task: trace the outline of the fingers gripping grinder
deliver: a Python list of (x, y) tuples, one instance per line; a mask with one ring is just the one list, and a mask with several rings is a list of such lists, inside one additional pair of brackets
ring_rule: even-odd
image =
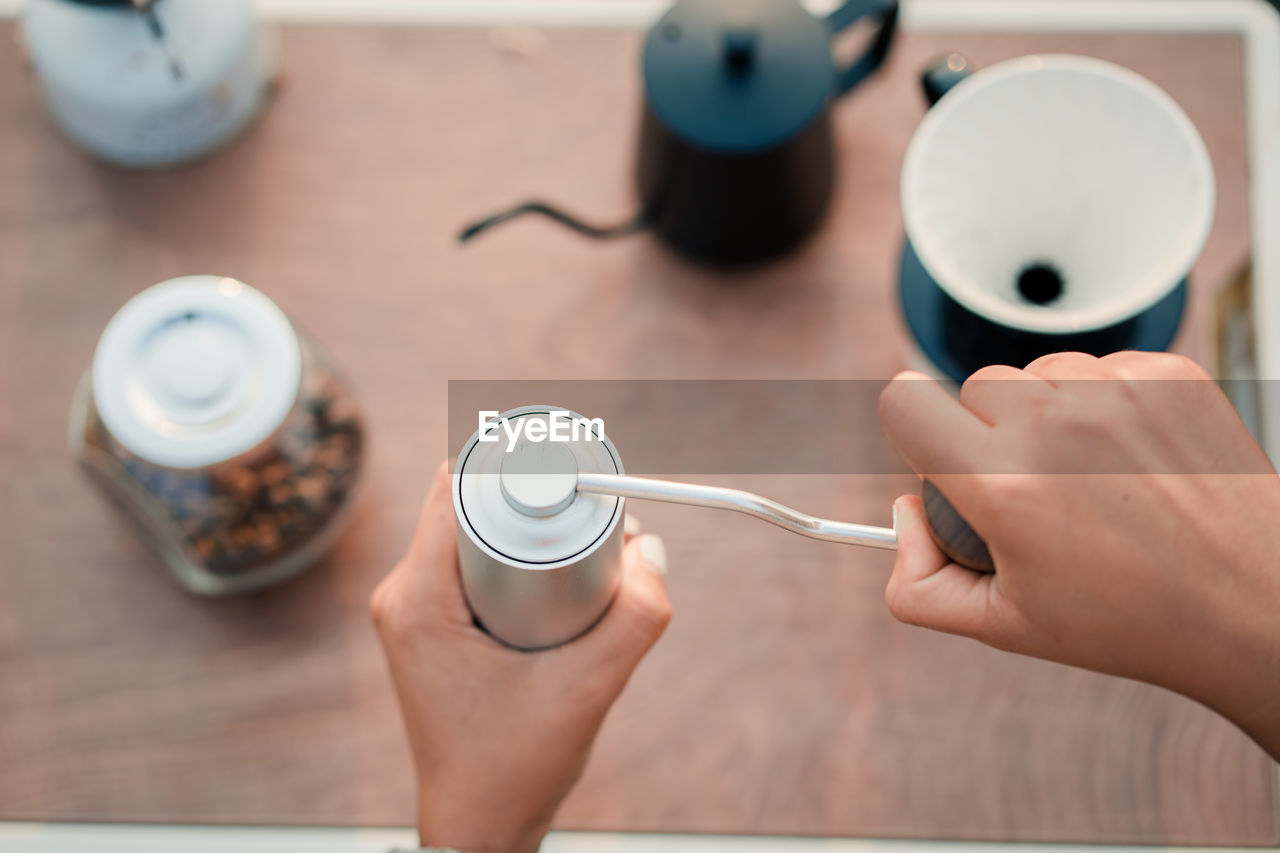
[[(458, 457), (452, 482), (463, 590), (474, 614), (487, 631), (513, 647), (532, 650), (562, 644), (589, 630), (608, 608), (621, 582), (625, 500), (629, 498), (729, 510), (749, 515), (811, 539), (882, 549), (897, 549), (897, 535), (894, 529), (815, 518), (755, 494), (738, 490), (626, 476), (617, 450), (604, 433), (602, 422), (549, 406), (530, 406), (505, 412), (494, 421), (503, 428), (475, 432)], [(924, 481), (924, 510), (934, 542), (955, 562), (978, 572), (995, 570), (988, 547), (931, 483)]]

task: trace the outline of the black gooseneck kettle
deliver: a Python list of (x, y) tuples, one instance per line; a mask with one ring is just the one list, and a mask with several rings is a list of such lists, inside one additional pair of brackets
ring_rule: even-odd
[[(464, 241), (495, 225), (526, 214), (541, 214), (590, 237), (607, 238), (652, 228), (676, 250), (709, 264), (730, 265), (766, 260), (792, 249), (814, 231), (826, 214), (835, 184), (836, 155), (830, 111), (834, 101), (859, 85), (883, 64), (892, 43), (898, 19), (898, 0), (848, 0), (825, 18), (815, 18), (794, 0), (679, 0), (649, 31), (643, 53), (644, 105), (640, 125), (636, 175), (641, 210), (629, 221), (609, 227), (592, 226), (540, 200), (529, 201), (470, 225), (459, 237)], [(849, 65), (837, 65), (830, 44), (836, 34), (863, 19), (873, 20), (877, 28), (863, 54)]]

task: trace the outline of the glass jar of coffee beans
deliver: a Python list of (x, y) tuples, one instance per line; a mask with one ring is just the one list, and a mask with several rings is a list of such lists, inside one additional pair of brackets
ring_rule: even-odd
[(76, 457), (137, 521), (150, 544), (184, 586), (196, 593), (218, 595), (257, 589), (290, 578), (316, 561), (334, 538), (350, 508), (360, 474), (364, 441), (363, 423), (351, 390), (327, 356), (264, 295), (235, 279), (191, 275), (159, 284), (132, 298), (107, 325), (73, 404), (69, 442)]

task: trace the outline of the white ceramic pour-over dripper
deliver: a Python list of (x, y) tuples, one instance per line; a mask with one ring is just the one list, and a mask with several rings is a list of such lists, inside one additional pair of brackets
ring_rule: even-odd
[[(1119, 66), (1086, 57), (1050, 55), (1024, 57), (990, 66), (959, 83), (926, 114), (907, 151), (901, 180), (901, 198), (907, 237), (930, 276), (959, 304), (990, 321), (1032, 333), (1063, 334), (1109, 327), (1137, 315), (1170, 293), (1190, 272), (1208, 237), (1215, 207), (1214, 177), (1205, 145), (1187, 116), (1168, 95), (1144, 78)], [(1062, 286), (1055, 298), (1039, 302), (1027, 297), (1024, 271), (1040, 264), (1058, 273)]]

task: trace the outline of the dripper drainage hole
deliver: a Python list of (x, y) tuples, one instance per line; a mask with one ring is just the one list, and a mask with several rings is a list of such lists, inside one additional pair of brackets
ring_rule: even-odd
[(1061, 297), (1065, 289), (1065, 282), (1060, 272), (1054, 267), (1045, 263), (1036, 263), (1026, 267), (1018, 274), (1017, 289), (1020, 295), (1030, 303), (1038, 305), (1048, 305)]

